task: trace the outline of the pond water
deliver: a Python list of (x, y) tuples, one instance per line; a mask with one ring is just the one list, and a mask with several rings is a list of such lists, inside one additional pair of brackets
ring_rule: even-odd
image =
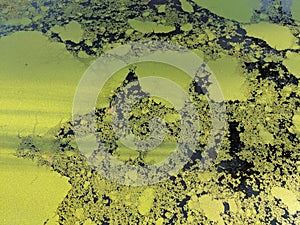
[[(300, 219), (300, 48), (300, 1), (292, 0), (127, 0), (77, 0), (73, 1), (19, 0), (0, 0), (0, 194), (0, 224), (6, 225), (19, 224), (29, 225), (83, 224), (300, 224)], [(103, 88), (99, 91), (94, 110), (88, 114), (73, 118), (74, 97), (78, 90), (81, 79), (92, 71), (103, 56), (122, 62), (123, 67), (112, 74), (107, 81), (101, 80)], [(88, 156), (82, 149), (77, 135), (96, 134), (90, 139), (98, 141)], [(142, 177), (136, 171), (144, 172), (156, 165), (156, 172), (148, 172), (149, 185), (127, 185)], [(187, 162), (178, 169), (170, 157), (177, 154), (189, 154)], [(192, 76), (182, 69), (180, 65), (191, 65), (195, 56), (199, 57), (197, 69)], [(131, 149), (122, 141), (128, 133), (136, 137), (138, 149)], [(133, 57), (147, 57), (155, 52), (162, 54), (146, 62), (138, 62), (126, 65)], [(150, 151), (142, 149), (153, 143), (152, 137), (159, 134), (164, 131), (164, 139)], [(160, 82), (159, 78), (176, 83), (179, 91), (173, 90), (175, 86), (147, 81), (149, 77)], [(135, 44), (128, 48), (129, 43), (147, 43), (156, 40), (151, 48), (146, 50)], [(85, 86), (84, 93), (89, 93), (99, 84), (94, 76), (90, 86)], [(166, 61), (178, 60), (172, 65), (159, 61), (165, 52), (169, 57)], [(165, 124), (159, 130), (155, 130), (154, 119)], [(126, 100), (135, 102), (132, 106), (114, 104)], [(165, 174), (157, 183), (150, 182), (158, 174)], [(209, 156), (214, 159), (202, 167), (203, 159)], [(115, 127), (122, 129), (127, 124), (129, 128), (119, 135)], [(125, 174), (119, 183), (107, 177), (118, 177)], [(197, 144), (193, 150), (187, 147), (193, 140)], [(169, 97), (151, 96), (152, 91)], [(95, 162), (105, 166), (105, 172), (100, 170)], [(207, 145), (218, 151), (205, 152)], [(197, 121), (197, 134), (191, 131)], [(198, 116), (191, 116), (194, 106)], [(189, 49), (191, 58), (184, 56)], [(223, 126), (219, 117), (226, 118)], [(103, 150), (106, 155), (96, 155)], [(121, 119), (120, 109), (125, 111)], [(183, 152), (177, 152), (184, 144)], [(115, 162), (119, 167), (110, 167)], [(111, 72), (115, 68), (104, 68)], [(142, 168), (137, 170), (127, 168)]]

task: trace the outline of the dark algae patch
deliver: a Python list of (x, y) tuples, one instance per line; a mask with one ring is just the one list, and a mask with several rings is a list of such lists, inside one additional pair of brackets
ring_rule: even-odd
[[(229, 16), (225, 6), (219, 8), (201, 0), (184, 0), (176, 1), (166, 0), (118, 1), (106, 0), (66, 1), (35, 1), (27, 5), (19, 5), (13, 1), (5, 3), (0, 2), (0, 36), (3, 37), (19, 31), (40, 32), (50, 40), (64, 45), (66, 50), (87, 65), (96, 57), (113, 48), (133, 41), (148, 40), (168, 41), (179, 44), (192, 50), (208, 64), (219, 82), (224, 94), (227, 118), (225, 137), (221, 140), (215, 139), (222, 144), (215, 161), (204, 171), (198, 169), (210, 133), (211, 123), (210, 106), (204, 94), (206, 81), (196, 76), (193, 80), (189, 81), (188, 93), (196, 108), (200, 119), (200, 127), (198, 145), (191, 158), (182, 170), (159, 183), (148, 186), (135, 187), (118, 184), (104, 178), (97, 171), (78, 150), (74, 135), (74, 126), (85, 126), (91, 115), (83, 115), (74, 123), (67, 121), (52, 129), (47, 135), (41, 136), (36, 135), (20, 136), (20, 143), (16, 155), (21, 158), (31, 159), (68, 179), (71, 188), (56, 210), (56, 217), (46, 219), (44, 224), (227, 224), (300, 224), (300, 218), (300, 157), (300, 122), (299, 55), (299, 22), (292, 4), (289, 8), (288, 1), (258, 1), (250, 7), (250, 13), (244, 8), (246, 14)], [(137, 65), (125, 71), (123, 77), (105, 97), (109, 104), (95, 108), (96, 122), (96, 133), (110, 155), (115, 157), (127, 164), (147, 166), (162, 161), (172, 153), (173, 146), (179, 141), (181, 119), (174, 107), (144, 91), (140, 81), (142, 75), (138, 69), (144, 65)], [(146, 139), (150, 132), (149, 121), (155, 117), (166, 120), (166, 137), (159, 149), (154, 152), (142, 152), (128, 149), (120, 143), (111, 124), (114, 111), (111, 103), (116, 99), (122, 103), (122, 96), (132, 96), (135, 92), (144, 97), (131, 110), (129, 120), (130, 129), (140, 139)], [(281, 34), (274, 38), (274, 32)]]

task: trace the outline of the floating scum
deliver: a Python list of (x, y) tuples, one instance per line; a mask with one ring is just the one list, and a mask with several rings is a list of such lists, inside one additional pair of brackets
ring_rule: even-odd
[[(0, 206), (0, 224), (42, 224), (45, 219), (51, 216), (70, 188), (67, 178), (50, 170), (50, 168), (37, 167), (35, 162), (19, 159), (13, 155), (19, 144), (18, 133), (21, 137), (34, 133), (33, 138), (42, 134), (45, 139), (45, 134), (62, 120), (66, 120), (71, 116), (72, 98), (78, 81), (86, 67), (65, 50), (63, 44), (51, 42), (39, 32), (27, 32), (21, 31), (0, 39), (1, 65), (0, 75), (1, 79), (0, 84), (1, 93), (0, 98), (1, 109), (0, 114)], [(47, 141), (42, 141), (39, 147), (44, 148), (51, 153), (53, 146), (49, 145)], [(55, 138), (51, 136), (49, 143)]]
[[(228, 127), (216, 160), (205, 171), (198, 171), (198, 160), (200, 151), (196, 151), (188, 164), (174, 176), (152, 186), (127, 186), (122, 184), (135, 183), (131, 179), (148, 178), (128, 172), (125, 182), (119, 184), (100, 176), (95, 169), (86, 163), (86, 157), (82, 156), (76, 147), (72, 134), (73, 128), (69, 122), (58, 128), (60, 133), (55, 141), (63, 147), (54, 149), (54, 159), (51, 163), (46, 158), (50, 153), (28, 151), (27, 147), (19, 153), (22, 158), (35, 158), (40, 163), (50, 167), (68, 180), (71, 187), (63, 185), (68, 193), (59, 206), (53, 202), (51, 213), (57, 205), (57, 217), (44, 224), (55, 224), (55, 220), (61, 224), (100, 224), (104, 223), (119, 224), (137, 224), (141, 222), (147, 224), (209, 224), (213, 223), (246, 224), (262, 223), (267, 224), (299, 224), (299, 218), (299, 154), (299, 97), (298, 44), (294, 40), (299, 37), (299, 6), (298, 1), (292, 1), (290, 16), (276, 8), (282, 4), (283, 0), (263, 1), (271, 5), (265, 12), (259, 1), (243, 0), (214, 1), (202, 0), (174, 1), (168, 0), (164, 2), (158, 1), (108, 1), (107, 5), (101, 4), (97, 1), (86, 1), (84, 7), (81, 1), (49, 2), (37, 1), (38, 6), (26, 7), (31, 22), (22, 19), (11, 21), (1, 28), (1, 36), (10, 34), (19, 30), (39, 31), (52, 40), (52, 44), (59, 42), (63, 53), (65, 48), (83, 62), (90, 61), (84, 57), (96, 57), (111, 48), (128, 42), (146, 39), (172, 41), (195, 51), (204, 58), (216, 77), (223, 91), (226, 106)], [(105, 140), (112, 156), (145, 170), (147, 166), (141, 166), (140, 162), (153, 165), (152, 159), (166, 159), (171, 153), (168, 143), (163, 143), (154, 149), (141, 148), (141, 153), (147, 152), (145, 157), (139, 157), (138, 152), (126, 147), (126, 137), (118, 135), (124, 144), (117, 141), (111, 125), (115, 125), (115, 130), (126, 129), (127, 110), (142, 93), (134, 89), (136, 82), (129, 82), (115, 97), (113, 104), (124, 103), (117, 109), (108, 108), (100, 91), (102, 107), (97, 108), (97, 134)], [(153, 120), (153, 131), (149, 137), (156, 137), (156, 127), (165, 123), (176, 128), (174, 134), (167, 133), (166, 139), (173, 138), (178, 142), (180, 119), (171, 122), (162, 114), (166, 112), (173, 116), (175, 109), (164, 104), (158, 105), (150, 98), (134, 106), (132, 113), (133, 134), (144, 135), (138, 126), (144, 121), (151, 121), (154, 115), (158, 115), (166, 121)], [(210, 128), (208, 107), (203, 94), (198, 94), (195, 88), (189, 92), (199, 112), (199, 122), (203, 122), (204, 129), (200, 129), (200, 144), (207, 143), (208, 134), (202, 134)], [(151, 65), (161, 66), (158, 77), (166, 71), (162, 63), (149, 63), (138, 64), (135, 71), (142, 88), (153, 95), (160, 87), (146, 79), (141, 80), (149, 69), (148, 77), (155, 68)], [(171, 98), (184, 103), (184, 96), (179, 89), (170, 88), (172, 84), (168, 82), (168, 89), (158, 94), (170, 93)], [(70, 111), (72, 106), (73, 92), (61, 87), (58, 81), (58, 87), (54, 87), (54, 93), (70, 99)], [(103, 94), (116, 94), (111, 91), (105, 93), (106, 88), (115, 84), (113, 80), (123, 76), (126, 69), (117, 72), (103, 89)], [(132, 50), (130, 45), (119, 50), (120, 61), (124, 61), (128, 52)], [(10, 220), (22, 216), (3, 212), (1, 216), (8, 220), (7, 224), (16, 224)], [(50, 124), (49, 120), (42, 121), (39, 115), (36, 132), (41, 132), (42, 124)], [(104, 171), (111, 172), (106, 177), (112, 176), (114, 172), (108, 158), (105, 162), (107, 166)], [(69, 88), (72, 80), (75, 89), (79, 80), (68, 77), (65, 82)], [(27, 123), (27, 132), (31, 132), (35, 118)], [(184, 156), (184, 149), (180, 149), (172, 155)], [(34, 218), (28, 212), (28, 224), (33, 224)], [(184, 79), (181, 72), (179, 81), (163, 76), (180, 84)], [(98, 141), (94, 149), (106, 150)], [(95, 156), (90, 162), (96, 166), (100, 163)], [(154, 112), (146, 113), (142, 112), (150, 105)], [(36, 146), (46, 138), (42, 137), (32, 143)], [(119, 119), (112, 121), (112, 116), (122, 115), (124, 120)], [(22, 70), (26, 71), (33, 68), (29, 62)], [(3, 54), (2, 64), (6, 64), (8, 54)], [(55, 104), (55, 109), (61, 110), (65, 104)], [(77, 67), (70, 63), (70, 67), (62, 67), (70, 71)], [(149, 139), (150, 144), (159, 143), (159, 139)], [(41, 77), (46, 78), (45, 73), (53, 70), (47, 68)], [(13, 211), (17, 211), (13, 206), (3, 205)], [(82, 76), (85, 69), (78, 74), (77, 79)], [(58, 199), (66, 195), (63, 190)], [(177, 115), (183, 112), (179, 106)], [(20, 193), (16, 190), (11, 189), (11, 193)], [(145, 142), (136, 142), (144, 147)], [(25, 116), (20, 110), (17, 115)], [(178, 75), (170, 71), (174, 78)], [(12, 103), (8, 98), (4, 103)], [(31, 207), (33, 213), (40, 214)], [(143, 54), (136, 49), (137, 55)], [(58, 64), (65, 62), (64, 57)], [(282, 30), (280, 36), (275, 33)], [(10, 181), (10, 172), (6, 176)], [(41, 11), (44, 15), (36, 16)], [(3, 84), (4, 89), (10, 87)], [(1, 122), (9, 121), (4, 118)], [(293, 23), (292, 18), (298, 21)], [(30, 53), (35, 51), (29, 48)], [(94, 136), (90, 135), (92, 141)]]
[[(182, 47), (164, 42), (148, 41), (144, 42), (134, 42), (112, 50), (103, 55), (93, 64), (86, 71), (79, 84), (74, 98), (73, 109), (73, 117), (75, 136), (79, 150), (85, 155), (91, 165), (96, 168), (99, 173), (110, 180), (123, 184), (136, 186), (153, 184), (161, 181), (176, 173), (187, 163), (196, 147), (198, 138), (199, 121), (197, 110), (183, 89), (173, 82), (161, 77), (149, 77), (141, 78), (140, 81), (152, 95), (165, 99), (174, 105), (181, 117), (181, 127), (180, 140), (175, 152), (162, 162), (146, 166), (135, 166), (126, 164), (109, 154), (102, 143), (97, 140), (95, 129), (95, 112), (98, 95), (105, 84), (113, 74), (125, 67), (132, 64), (144, 62), (155, 62), (167, 64), (180, 69), (194, 79), (195, 74), (200, 77), (199, 82), (209, 102), (212, 115), (212, 124), (211, 135), (208, 141), (204, 155), (201, 162), (204, 169), (210, 161), (214, 160), (225, 130), (226, 111), (222, 93), (215, 78), (200, 58), (194, 53)], [(121, 91), (112, 103), (115, 111), (112, 121), (113, 128), (120, 142), (125, 146), (142, 151), (149, 151), (160, 144), (164, 137), (164, 125), (162, 121), (156, 120), (150, 121), (151, 135), (145, 140), (140, 140), (133, 135), (128, 124), (128, 118), (130, 110), (134, 104), (145, 97), (141, 94), (131, 95)], [(180, 93), (181, 99), (172, 97), (172, 93), (163, 92), (165, 86), (173, 87), (175, 92)], [(79, 125), (78, 121), (83, 118), (86, 120), (85, 125)], [(218, 141), (214, 140), (218, 136)]]

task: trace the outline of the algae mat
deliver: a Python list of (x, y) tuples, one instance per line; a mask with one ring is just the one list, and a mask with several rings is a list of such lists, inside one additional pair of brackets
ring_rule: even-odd
[[(148, 61), (149, 62), (137, 63), (135, 64), (136, 68), (136, 71), (138, 78), (143, 78), (152, 76), (155, 77), (162, 77), (166, 79), (170, 80), (179, 85), (183, 90), (188, 91), (189, 85), (192, 81), (191, 77), (185, 73), (181, 70), (172, 66), (166, 64)], [(114, 93), (114, 92), (121, 84), (124, 80), (129, 70), (130, 66), (127, 66), (118, 71), (114, 74), (110, 78), (100, 92), (97, 103), (97, 107), (104, 107), (109, 105), (110, 99)], [(171, 93), (175, 96), (180, 99), (182, 97), (179, 93), (175, 93), (171, 88), (165, 87), (164, 88), (165, 91)], [(140, 82), (142, 89), (147, 89), (147, 84), (144, 82)]]
[(35, 128), (36, 134), (43, 134), (50, 128), (58, 124), (62, 119), (66, 119), (71, 116), (72, 104), (72, 100), (78, 81), (85, 70), (85, 66), (66, 51), (63, 45), (51, 42), (39, 32), (18, 32), (9, 36), (0, 38), (0, 50), (1, 54), (0, 59), (1, 92), (0, 99), (1, 108), (0, 119), (1, 129), (6, 135), (27, 134), (31, 134)]
[[(23, 6), (14, 0), (0, 3), (0, 12), (6, 14), (0, 20), (5, 21), (1, 27), (1, 66), (2, 110), (1, 122), (3, 146), (1, 151), (6, 162), (13, 165), (6, 155), (14, 150), (19, 141), (15, 136), (20, 133), (23, 149), (17, 151), (19, 157), (35, 159), (68, 179), (63, 186), (61, 194), (54, 204), (58, 203), (54, 217), (54, 207), (43, 216), (45, 224), (53, 224), (56, 220), (60, 224), (235, 224), (299, 224), (299, 177), (300, 169), (299, 158), (299, 112), (300, 100), (298, 63), (299, 59), (299, 24), (292, 19), (298, 20), (298, 3), (286, 0), (261, 1), (215, 0), (146, 1), (128, 0), (119, 1), (109, 0), (102, 4), (97, 1), (29, 1)], [(75, 148), (71, 121), (60, 124), (60, 120), (67, 120), (76, 84), (84, 71), (85, 66), (82, 62), (90, 62), (90, 58), (97, 57), (111, 48), (128, 42), (143, 40), (157, 40), (173, 42), (194, 50), (205, 59), (217, 77), (224, 94), (228, 118), (226, 132), (217, 159), (206, 171), (199, 171), (199, 160), (201, 156), (201, 149), (195, 153), (183, 170), (163, 182), (147, 187), (131, 187), (119, 185), (103, 178), (93, 170)], [(99, 111), (99, 135), (106, 140), (112, 155), (117, 155), (121, 160), (138, 159), (129, 161), (134, 165), (149, 164), (162, 160), (172, 151), (168, 142), (143, 158), (120, 145), (115, 140), (110, 125), (109, 109), (105, 105)], [(62, 148), (56, 148), (54, 152), (48, 151), (51, 147), (44, 137), (33, 139), (32, 144), (44, 147), (40, 152), (29, 148), (24, 141), (27, 134), (43, 134), (58, 123), (59, 135), (53, 137)], [(198, 88), (192, 83), (191, 95), (200, 112), (203, 129), (200, 142), (204, 144), (209, 120), (208, 107)], [(148, 119), (153, 115), (147, 111), (149, 107), (159, 116), (165, 113), (173, 113), (171, 108), (154, 104), (151, 100), (143, 102), (141, 110), (136, 107), (131, 122), (141, 124), (136, 118)], [(137, 66), (136, 73), (140, 78), (155, 66)], [(171, 120), (167, 123), (174, 132), (174, 141), (179, 130), (176, 121)], [(42, 49), (44, 53), (35, 57), (35, 63), (25, 62)], [(146, 131), (147, 125), (140, 129), (136, 125), (134, 132), (139, 135)], [(25, 165), (28, 161), (23, 161), (22, 173), (26, 174)], [(48, 156), (54, 156), (55, 160), (47, 160)], [(26, 34), (17, 30), (32, 31)], [(121, 83), (126, 73), (119, 77)], [(107, 85), (115, 87), (114, 81)], [(28, 70), (37, 72), (29, 75)], [(49, 177), (56, 173), (47, 172)], [(69, 193), (63, 199), (66, 189)], [(107, 96), (114, 94), (108, 90)]]
[(70, 187), (66, 178), (43, 167), (39, 167), (30, 161), (18, 159), (12, 155), (17, 148), (19, 142), (18, 135), (24, 136), (34, 133), (40, 136), (63, 120), (69, 119), (71, 115), (72, 99), (77, 83), (84, 70), (85, 66), (66, 51), (63, 45), (51, 42), (39, 32), (18, 32), (0, 39), (0, 75), (1, 79), (0, 86), (1, 90), (0, 101), (1, 108), (0, 113), (0, 141), (1, 205), (0, 223), (9, 225), (16, 224), (42, 224), (46, 219), (54, 216), (57, 206), (62, 200)]
[(48, 219), (55, 217), (55, 213), (57, 206), (63, 199), (67, 193), (70, 187), (71, 186), (67, 183), (68, 179), (56, 173), (45, 167), (37, 167), (37, 165), (30, 161), (9, 156), (1, 156), (0, 169), (0, 209), (1, 213), (0, 218), (0, 223), (4, 225), (22, 224), (23, 225), (39, 225), (44, 223)]
[(241, 66), (236, 58), (229, 56), (222, 56), (221, 58), (213, 61), (209, 61), (208, 64), (211, 70), (213, 71), (222, 90), (224, 97), (225, 100), (245, 100), (245, 96), (243, 84), (245, 83), (246, 74), (243, 74), (243, 72)]
[(293, 48), (299, 48), (298, 44), (297, 43), (298, 41), (296, 37), (294, 37), (289, 28), (281, 25), (263, 22), (257, 24), (245, 25), (243, 26), (247, 32), (248, 35), (251, 36), (259, 38), (266, 41), (270, 46), (278, 50), (290, 49)]

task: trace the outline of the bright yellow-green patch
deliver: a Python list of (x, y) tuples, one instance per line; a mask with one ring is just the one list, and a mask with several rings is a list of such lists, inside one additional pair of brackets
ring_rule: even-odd
[(181, 26), (181, 30), (184, 31), (189, 31), (193, 29), (193, 25), (189, 23), (186, 24)]
[(155, 225), (163, 225), (164, 223), (164, 219), (162, 218), (160, 218), (156, 220)]
[(258, 125), (257, 128), (259, 132), (259, 134), (263, 144), (270, 144), (273, 142), (273, 138), (274, 139), (272, 134), (266, 129), (262, 125)]
[(208, 40), (212, 41), (213, 40), (217, 37), (216, 36), (210, 29), (205, 29), (205, 32), (208, 38)]
[[(17, 147), (20, 140), (17, 138), (18, 132), (22, 135), (37, 134), (45, 134), (50, 128), (55, 126), (62, 120), (69, 119), (72, 111), (72, 102), (77, 84), (86, 67), (67, 52), (63, 44), (51, 42), (39, 32), (18, 32), (0, 39), (0, 73), (1, 81), (0, 86), (1, 90), (0, 99), (1, 110), (0, 115), (0, 152), (1, 162), (0, 166), (1, 188), (1, 217), (1, 224), (22, 224), (27, 225), (42, 224), (47, 218), (52, 219), (57, 206), (66, 194), (69, 187), (67, 180), (45, 168), (39, 168), (30, 162), (16, 158), (10, 155)], [(40, 143), (43, 147), (50, 148), (49, 143)]]
[(191, 4), (186, 0), (180, 0), (181, 6), (183, 11), (190, 13), (194, 12), (194, 10)]
[(129, 19), (128, 22), (131, 27), (136, 30), (143, 33), (152, 33), (150, 32), (159, 33), (168, 33), (175, 30), (175, 27), (173, 26), (159, 24), (155, 22), (149, 21), (142, 21), (135, 19)]
[(273, 187), (271, 191), (273, 196), (282, 200), (285, 205), (287, 205), (288, 208), (291, 214), (295, 214), (297, 210), (298, 212), (300, 208), (300, 203), (298, 199), (297, 201), (297, 197), (295, 193), (285, 188), (281, 187)]
[(286, 56), (288, 58), (284, 59), (283, 64), (288, 68), (289, 72), (290, 72), (296, 76), (298, 78), (300, 78), (300, 54), (298, 53), (288, 52), (287, 51)]
[(243, 90), (243, 85), (245, 81), (245, 76), (242, 72), (241, 68), (236, 58), (231, 56), (222, 56), (221, 58), (214, 61), (210, 61), (207, 63), (212, 72), (216, 78), (218, 82), (223, 93), (224, 99), (227, 100), (244, 100), (245, 98)]
[(96, 223), (95, 223), (90, 219), (89, 219), (85, 221), (83, 225), (96, 225)]
[(164, 13), (166, 8), (166, 5), (162, 5), (158, 6), (158, 13)]
[(190, 200), (189, 203), (189, 208), (192, 210), (202, 210), (208, 218), (210, 220), (218, 223), (219, 224), (224, 224), (224, 222), (221, 216), (220, 215), (224, 210), (222, 202), (220, 200), (216, 200), (211, 197), (210, 195), (206, 195), (202, 196), (199, 198), (197, 196), (193, 195)]
[(295, 115), (293, 117), (293, 125), (295, 126), (295, 130), (300, 136), (300, 112), (295, 112)]
[(75, 21), (72, 21), (64, 27), (61, 27), (57, 25), (51, 28), (52, 31), (59, 34), (63, 41), (70, 40), (76, 43), (80, 42), (82, 38), (83, 32), (83, 31), (80, 24), (79, 23)]
[(277, 50), (281, 50), (293, 48), (298, 48), (297, 41), (297, 40), (292, 34), (288, 27), (285, 27), (277, 24), (273, 24), (265, 22), (260, 22), (262, 23), (248, 25), (244, 25), (243, 28), (247, 31), (247, 35), (265, 40), (272, 48), (276, 48)]
[[(22, 135), (27, 135), (36, 132), (36, 134), (43, 134), (56, 125), (62, 120), (70, 118), (72, 110), (72, 103), (77, 84), (86, 67), (82, 64), (66, 51), (64, 45), (57, 43), (51, 42), (39, 32), (18, 32), (0, 39), (0, 68), (1, 81), (0, 86), (1, 90), (0, 99), (1, 110), (0, 117), (0, 123), (1, 129), (0, 133), (1, 143), (7, 142), (7, 137), (16, 137), (18, 132)], [(15, 148), (17, 143), (10, 142), (10, 146)]]
[(152, 207), (155, 196), (155, 192), (151, 187), (147, 187), (142, 193), (139, 199), (139, 203), (138, 208), (139, 212), (143, 215), (147, 215)]
[(70, 188), (67, 179), (56, 173), (44, 167), (38, 167), (32, 162), (27, 160), (15, 158), (14, 156), (7, 154), (8, 155), (1, 154), (0, 173), (0, 223), (9, 225), (13, 224), (32, 225), (39, 225), (44, 223), (48, 218), (52, 218), (55, 214), (57, 206), (64, 198)]
[(154, 149), (147, 152), (147, 153), (144, 159), (146, 164), (155, 164), (163, 161), (167, 159), (172, 153), (176, 151), (177, 144), (175, 143), (169, 143), (163, 142), (163, 143)]
[(179, 85), (182, 88), (187, 91), (189, 87), (189, 85), (192, 81), (191, 77), (181, 70), (177, 68), (167, 64), (165, 64), (154, 62), (146, 62), (137, 64), (136, 63), (137, 67), (136, 72), (139, 78), (140, 77), (141, 78), (151, 76), (158, 77), (162, 77), (172, 81)]
[(230, 207), (230, 211), (234, 213), (238, 212), (237, 204), (236, 204), (234, 199), (228, 199), (227, 201)]
[[(181, 70), (172, 66), (165, 64), (154, 62), (144, 62), (142, 63), (137, 63), (136, 73), (138, 78), (142, 78), (151, 76), (158, 77), (162, 77), (172, 81), (179, 85), (183, 90), (188, 91), (189, 85), (192, 81), (192, 78)], [(129, 71), (129, 67), (125, 67), (120, 70), (116, 73), (107, 81), (99, 94), (97, 105), (99, 107), (108, 107), (110, 98), (113, 94), (117, 87), (119, 87), (124, 80), (127, 75)], [(182, 97), (181, 93), (171, 89), (165, 86), (164, 90), (173, 94), (171, 95), (177, 95), (178, 99)], [(146, 89), (148, 90), (147, 82), (141, 82), (141, 87)]]

